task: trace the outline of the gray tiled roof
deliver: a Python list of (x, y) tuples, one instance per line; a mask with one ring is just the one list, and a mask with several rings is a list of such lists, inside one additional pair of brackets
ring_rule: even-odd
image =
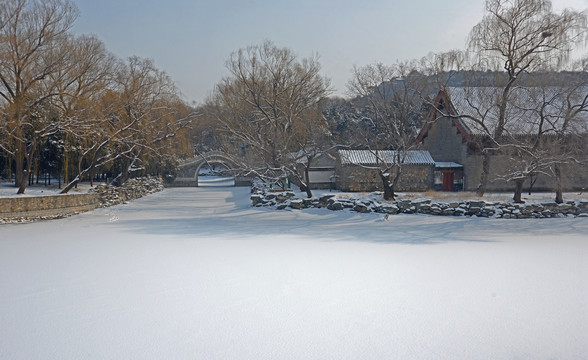
[[(396, 151), (392, 150), (339, 150), (339, 156), (343, 165), (376, 165), (379, 158), (380, 163), (392, 164), (395, 163)], [(416, 150), (412, 150), (406, 152), (403, 164), (418, 165), (434, 165), (435, 162), (428, 151)]]
[[(510, 135), (531, 134), (537, 133), (540, 120), (539, 111), (542, 105), (549, 104), (543, 109), (548, 121), (543, 124), (544, 131), (553, 132), (560, 130), (564, 122), (565, 100), (563, 89), (554, 87), (547, 88), (531, 87), (519, 87), (512, 89), (510, 100), (507, 105), (505, 129)], [(493, 132), (497, 125), (499, 110), (497, 104), (502, 94), (502, 88), (490, 87), (449, 87), (447, 93), (457, 115), (468, 115), (477, 119), (483, 119), (486, 129), (474, 120), (463, 117), (459, 119), (463, 126), (473, 135), (483, 135)], [(588, 132), (588, 112), (584, 112), (577, 115), (567, 132)], [(588, 86), (575, 92), (575, 97), (584, 96), (588, 93)]]

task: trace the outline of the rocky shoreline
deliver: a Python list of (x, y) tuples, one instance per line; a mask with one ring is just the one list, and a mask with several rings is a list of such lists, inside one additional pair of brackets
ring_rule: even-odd
[(149, 194), (161, 191), (164, 189), (163, 181), (155, 177), (145, 177), (141, 178), (135, 178), (127, 180), (121, 187), (117, 187), (106, 185), (98, 185), (90, 191), (99, 195), (101, 207), (106, 207), (116, 205), (128, 201), (140, 198)]
[(518, 219), (537, 218), (588, 217), (588, 201), (569, 201), (559, 204), (552, 202), (547, 202), (528, 204), (522, 204), (506, 202), (497, 202), (481, 200), (468, 200), (445, 202), (440, 202), (429, 199), (403, 199), (395, 201), (386, 201), (382, 202), (369, 199), (342, 199), (333, 194), (324, 195), (318, 198), (306, 199), (297, 198), (295, 193), (290, 191), (280, 192), (273, 192), (256, 189), (251, 196), (252, 205), (256, 207), (266, 206), (281, 210), (288, 208), (295, 209), (318, 208), (325, 208), (335, 211), (347, 209), (360, 213), (379, 213), (388, 215), (403, 214), (420, 214), (446, 216), (472, 216), (490, 218)]

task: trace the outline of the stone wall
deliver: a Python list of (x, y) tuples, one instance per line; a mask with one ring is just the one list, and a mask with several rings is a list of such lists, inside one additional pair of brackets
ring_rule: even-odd
[(58, 195), (15, 197), (0, 198), (0, 223), (15, 222), (21, 222), (59, 218), (102, 207), (110, 206), (142, 197), (148, 194), (163, 190), (163, 184), (159, 179), (151, 177), (130, 179), (120, 187), (101, 185), (94, 188), (89, 193), (81, 194), (62, 194)]
[[(572, 191), (584, 191), (588, 189), (588, 164), (561, 164), (561, 170), (563, 191), (567, 192)], [(500, 155), (492, 157), (490, 164), (490, 177), (486, 191), (493, 192), (514, 191), (515, 186), (514, 182), (509, 182), (499, 179), (497, 174), (507, 173), (511, 159), (507, 156)], [(464, 191), (475, 191), (478, 185), (482, 168), (482, 155), (472, 155), (467, 158), (463, 165), (465, 170)], [(537, 179), (533, 187), (534, 191), (554, 191), (555, 187), (555, 178), (546, 174), (539, 174)], [(530, 183), (529, 179), (525, 179), (523, 191), (527, 190)]]
[(30, 197), (14, 197), (0, 198), (0, 219), (9, 220), (28, 219), (35, 218), (46, 219), (62, 217), (94, 209), (101, 206), (99, 194), (87, 193), (85, 194), (74, 194), (54, 195)]
[[(337, 189), (344, 191), (359, 192), (382, 191), (382, 182), (378, 174), (377, 170), (363, 168), (359, 166), (339, 166), (337, 170), (338, 177), (336, 181)], [(394, 191), (402, 191), (419, 192), (431, 189), (433, 185), (434, 168), (431, 166), (426, 166), (404, 165), (402, 169), (402, 174)]]

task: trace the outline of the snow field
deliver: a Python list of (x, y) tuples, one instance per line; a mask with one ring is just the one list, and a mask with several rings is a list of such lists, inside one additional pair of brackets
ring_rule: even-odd
[(391, 358), (414, 359), (515, 359), (581, 358), (588, 354), (588, 261), (587, 219), (508, 220), (399, 215), (384, 220), (382, 215), (318, 209), (277, 211), (250, 207), (248, 188), (191, 188), (166, 190), (126, 204), (52, 221), (0, 226), (0, 359), (164, 359), (374, 359)]

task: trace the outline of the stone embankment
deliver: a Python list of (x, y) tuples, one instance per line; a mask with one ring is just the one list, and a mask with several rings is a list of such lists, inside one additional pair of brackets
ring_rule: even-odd
[(81, 194), (67, 194), (39, 196), (0, 198), (0, 224), (7, 223), (15, 223), (62, 218), (101, 207), (111, 206), (142, 197), (149, 194), (163, 190), (163, 183), (158, 179), (152, 177), (129, 179), (123, 186), (119, 187), (100, 185), (93, 188), (87, 193)]
[(104, 207), (116, 205), (128, 201), (140, 198), (149, 194), (161, 191), (164, 189), (164, 185), (158, 178), (151, 177), (140, 178), (130, 179), (124, 183), (121, 187), (117, 187), (106, 185), (101, 185), (97, 186), (90, 191), (98, 195), (100, 203), (100, 207)]
[(341, 199), (332, 194), (326, 195), (319, 198), (305, 199), (296, 198), (294, 192), (283, 192), (275, 193), (256, 190), (251, 196), (253, 207), (270, 206), (280, 210), (288, 208), (296, 209), (315, 208), (326, 208), (334, 211), (347, 209), (361, 213), (379, 213), (392, 215), (399, 214), (422, 214), (448, 216), (468, 216), (502, 218), (508, 219), (543, 218), (588, 217), (588, 201), (570, 201), (560, 204), (553, 202), (547, 202), (532, 204), (522, 204), (495, 202), (480, 200), (468, 200), (448, 202), (436, 202), (430, 199), (402, 199), (397, 201), (383, 202), (367, 199)]
[(84, 194), (73, 194), (53, 195), (22, 197), (14, 197), (0, 198), (0, 224), (5, 223), (26, 222), (34, 220), (45, 220), (59, 218), (78, 213), (95, 209), (100, 206), (99, 199), (95, 194), (86, 193)]

